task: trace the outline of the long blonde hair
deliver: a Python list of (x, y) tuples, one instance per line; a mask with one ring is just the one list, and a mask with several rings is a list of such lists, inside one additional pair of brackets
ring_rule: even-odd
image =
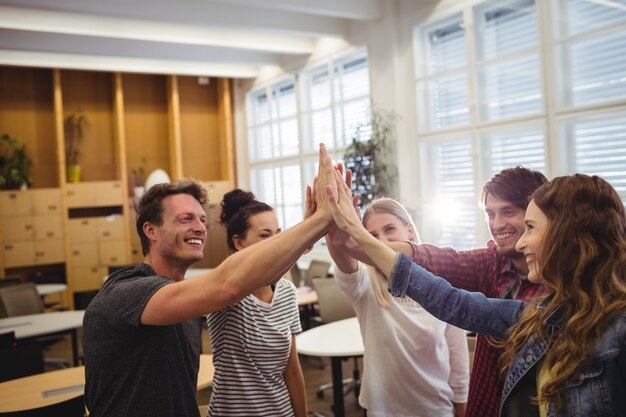
[[(403, 206), (395, 200), (390, 198), (380, 198), (372, 201), (363, 214), (362, 224), (365, 226), (368, 220), (372, 215), (384, 213), (393, 215), (405, 226), (410, 225), (414, 232), (414, 238), (410, 240), (420, 243), (417, 230), (411, 217)], [(371, 282), (372, 290), (377, 301), (382, 307), (388, 307), (391, 297), (387, 287), (387, 281), (383, 275), (375, 268), (368, 266), (366, 268)]]
[[(565, 389), (591, 356), (595, 345), (617, 315), (626, 313), (626, 214), (624, 206), (617, 193), (606, 181), (598, 177), (577, 174), (572, 176), (558, 177), (538, 189), (533, 195), (533, 200), (548, 219), (547, 229), (538, 249), (538, 275), (551, 293), (544, 308), (537, 308), (536, 304), (527, 306), (518, 323), (512, 327), (508, 339), (498, 344), (505, 349), (501, 359), (504, 372), (525, 343), (531, 338), (550, 342), (544, 361), (549, 369), (550, 379), (541, 389), (539, 398), (542, 403), (555, 402), (557, 408), (562, 409), (565, 404)], [(562, 309), (562, 325), (551, 334), (543, 322), (558, 309)]]

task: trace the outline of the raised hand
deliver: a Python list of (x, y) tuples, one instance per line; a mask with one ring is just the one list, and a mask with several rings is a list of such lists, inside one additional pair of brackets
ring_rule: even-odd
[[(353, 233), (364, 228), (361, 224), (358, 207), (355, 210), (355, 203), (357, 200), (352, 196), (351, 191), (339, 170), (335, 170), (335, 182), (336, 190), (330, 186), (326, 186), (325, 190), (331, 204), (331, 210), (335, 224), (339, 229), (353, 236)], [(337, 199), (333, 199), (336, 191)]]
[(317, 185), (317, 175), (313, 182), (313, 186), (307, 185), (306, 190), (304, 217), (305, 219), (311, 216), (317, 209), (316, 199), (315, 192)]
[(337, 184), (335, 176), (337, 173), (326, 148), (324, 144), (320, 144), (319, 165), (317, 179), (317, 184), (314, 183), (314, 193), (316, 204), (316, 211), (324, 215), (327, 219), (329, 223), (332, 221), (332, 204), (336, 204), (337, 200)]

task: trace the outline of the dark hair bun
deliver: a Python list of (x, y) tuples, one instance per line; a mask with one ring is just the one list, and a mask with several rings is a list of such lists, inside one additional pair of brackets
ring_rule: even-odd
[(256, 197), (253, 193), (244, 191), (240, 189), (235, 189), (225, 194), (221, 203), (222, 211), (220, 217), (221, 223), (225, 225), (229, 223), (230, 219), (242, 208), (256, 201)]

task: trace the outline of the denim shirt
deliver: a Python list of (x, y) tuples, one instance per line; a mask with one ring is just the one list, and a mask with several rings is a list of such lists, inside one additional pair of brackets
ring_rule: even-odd
[[(501, 339), (506, 338), (508, 329), (517, 321), (526, 304), (520, 300), (486, 298), (482, 293), (474, 293), (452, 287), (447, 281), (436, 276), (412, 262), (410, 257), (399, 254), (389, 278), (389, 290), (394, 297), (408, 296), (420, 304), (428, 311), (439, 319), (461, 328)], [(597, 343), (591, 359), (571, 382), (566, 392), (566, 407), (558, 412), (552, 402), (548, 407), (548, 417), (609, 417), (626, 416), (626, 350), (624, 346), (626, 342), (626, 314), (621, 314), (613, 321)], [(504, 383), (500, 415), (505, 417), (507, 402), (521, 380), (543, 357), (549, 345), (547, 341), (531, 339), (522, 347), (510, 365)], [(551, 333), (562, 324), (561, 310), (557, 310), (545, 322)]]

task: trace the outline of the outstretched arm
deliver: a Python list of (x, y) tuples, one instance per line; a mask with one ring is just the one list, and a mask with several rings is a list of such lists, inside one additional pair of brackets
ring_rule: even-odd
[[(219, 310), (241, 299), (255, 290), (271, 283), (294, 263), (308, 247), (325, 235), (332, 221), (331, 200), (336, 199), (335, 169), (324, 145), (321, 145), (317, 189), (317, 210), (313, 215), (302, 222), (268, 239), (233, 254), (214, 269), (191, 279), (166, 285), (155, 292), (144, 308), (140, 319), (142, 324), (161, 325), (173, 324)], [(319, 193), (320, 189), (328, 189), (327, 193)]]

